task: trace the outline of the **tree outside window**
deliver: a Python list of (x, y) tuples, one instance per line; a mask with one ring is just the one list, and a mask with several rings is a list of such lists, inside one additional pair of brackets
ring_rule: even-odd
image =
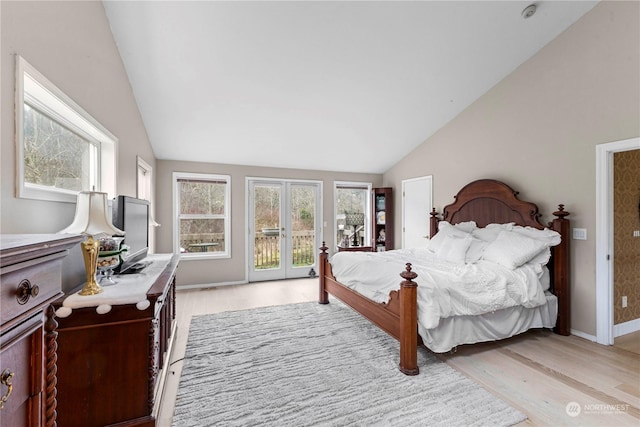
[(182, 174), (176, 173), (174, 178), (176, 185), (176, 201), (177, 223), (176, 230), (178, 230), (177, 243), (179, 251), (185, 256), (229, 257), (230, 253), (230, 176), (199, 174)]

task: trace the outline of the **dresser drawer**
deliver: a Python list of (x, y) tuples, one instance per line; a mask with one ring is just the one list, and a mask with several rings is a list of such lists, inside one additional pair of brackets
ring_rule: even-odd
[(59, 295), (62, 291), (61, 278), (62, 261), (66, 253), (62, 252), (36, 259), (2, 267), (0, 282), (0, 305), (2, 309), (0, 313), (0, 321), (2, 325), (20, 315), (38, 307), (45, 302)]
[(35, 316), (13, 328), (3, 332), (0, 338), (0, 381), (4, 376), (4, 382), (0, 383), (0, 396), (7, 396), (0, 414), (1, 426), (41, 426), (43, 392), (43, 364), (42, 360), (43, 346), (42, 311)]

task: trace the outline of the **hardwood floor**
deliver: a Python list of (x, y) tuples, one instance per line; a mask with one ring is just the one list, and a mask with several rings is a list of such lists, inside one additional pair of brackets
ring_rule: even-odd
[(628, 334), (615, 338), (614, 342), (614, 346), (621, 349), (633, 352), (640, 355), (640, 331), (636, 331), (636, 332)]
[[(640, 426), (640, 355), (616, 346), (602, 346), (574, 336), (564, 337), (545, 331), (532, 331), (510, 339), (498, 342), (461, 346), (456, 352), (440, 355), (441, 359), (483, 386), (492, 393), (528, 415), (529, 419), (520, 425), (529, 426)], [(177, 292), (177, 310), (178, 332), (171, 359), (171, 363), (158, 420), (159, 426), (170, 426), (182, 367), (191, 316), (226, 311), (317, 300), (317, 279), (299, 279), (286, 281), (266, 282), (193, 291)]]

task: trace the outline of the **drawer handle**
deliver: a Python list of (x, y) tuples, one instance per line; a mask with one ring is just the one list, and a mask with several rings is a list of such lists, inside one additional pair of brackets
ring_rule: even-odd
[(7, 391), (5, 395), (0, 398), (0, 410), (4, 408), (4, 405), (7, 401), (12, 392), (13, 387), (12, 382), (13, 377), (15, 372), (11, 372), (9, 369), (5, 369), (2, 373), (0, 380), (0, 384), (7, 386)]
[(39, 293), (39, 287), (36, 285), (32, 285), (30, 281), (26, 279), (23, 279), (18, 286), (17, 295), (17, 300), (19, 304), (23, 305), (27, 303), (31, 297), (35, 298)]

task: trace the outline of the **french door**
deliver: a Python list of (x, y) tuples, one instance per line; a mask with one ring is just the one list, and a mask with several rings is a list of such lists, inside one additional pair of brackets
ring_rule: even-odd
[(248, 179), (248, 258), (247, 263), (249, 267), (248, 278), (250, 282), (291, 278), (308, 277), (317, 271), (317, 257), (321, 236), (321, 222), (320, 183), (315, 181)]

